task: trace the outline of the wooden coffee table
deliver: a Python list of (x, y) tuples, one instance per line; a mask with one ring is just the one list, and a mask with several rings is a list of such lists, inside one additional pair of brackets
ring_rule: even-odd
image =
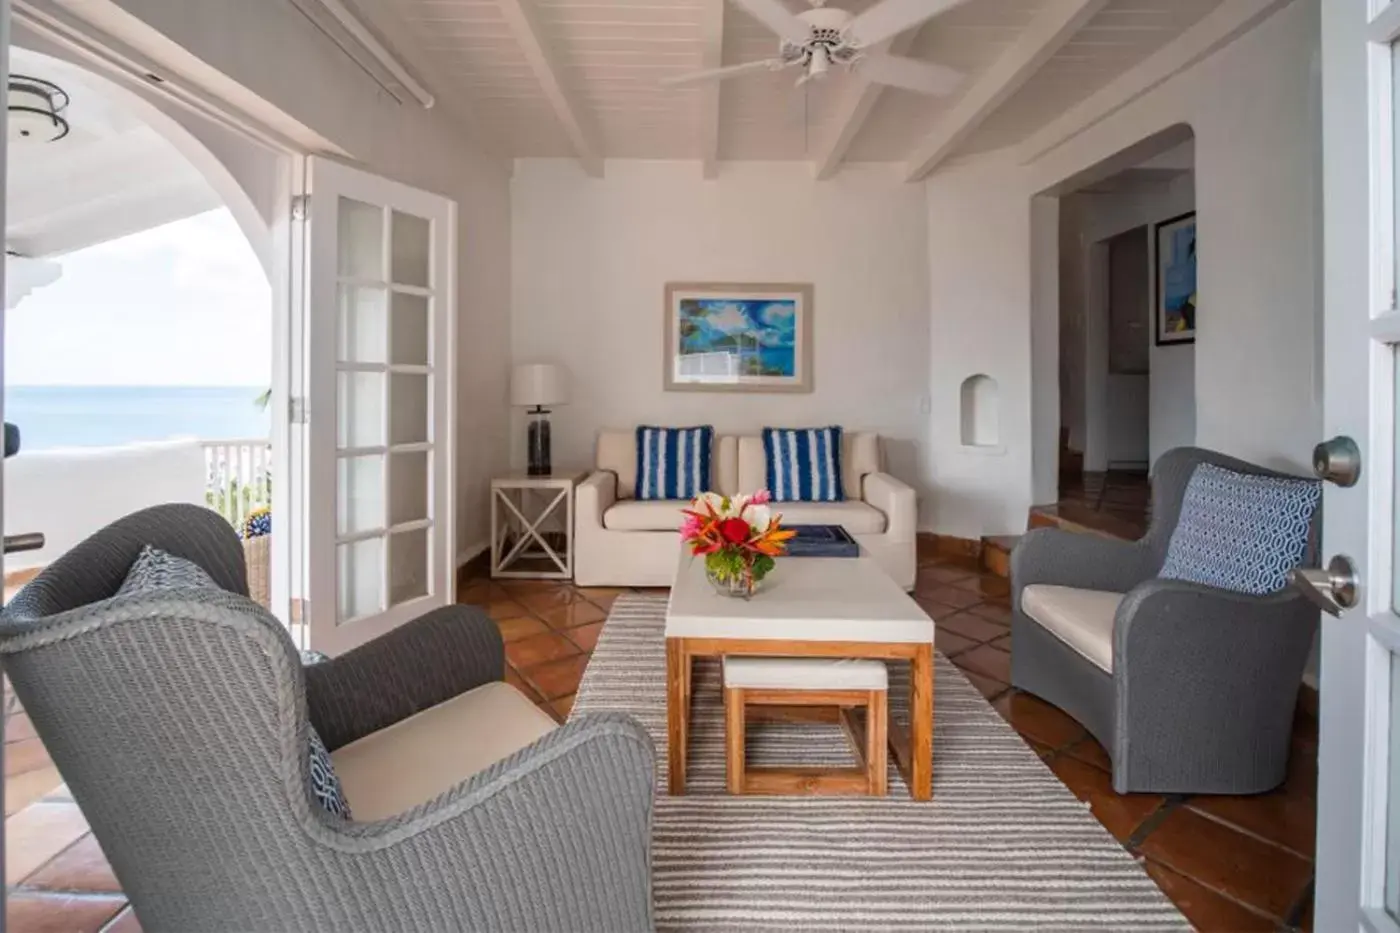
[(719, 595), (705, 577), (704, 563), (682, 547), (666, 615), (668, 712), (669, 791), (673, 795), (685, 794), (693, 659), (726, 655), (906, 659), (911, 663), (909, 728), (889, 724), (889, 744), (913, 799), (931, 799), (934, 622), (868, 555), (855, 558), (782, 558), (762, 589), (750, 601)]

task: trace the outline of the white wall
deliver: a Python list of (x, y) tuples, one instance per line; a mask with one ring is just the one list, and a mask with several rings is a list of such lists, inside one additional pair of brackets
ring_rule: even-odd
[[(1319, 40), (1317, 0), (1297, 0), (1230, 45), (1027, 165), (1007, 151), (947, 167), (927, 179), (930, 293), (933, 323), (929, 379), (935, 408), (922, 483), (935, 492), (925, 504), (924, 522), (941, 533), (966, 537), (1023, 531), (1032, 495), (1052, 486), (1059, 411), (1058, 348), (1045, 346), (1056, 335), (1059, 303), (1048, 298), (1050, 273), (1030, 254), (1032, 199), (1148, 138), (1185, 122), (1196, 134), (1196, 197), (1201, 245), (1199, 280), (1203, 308), (1195, 351), (1196, 443), (1267, 465), (1305, 473), (1322, 424), (1317, 369), (1317, 233), (1316, 136), (1319, 132), (1314, 65)], [(987, 371), (1001, 383), (1007, 454), (1000, 462), (958, 448), (955, 418), (939, 417), (944, 380), (960, 381), (967, 371)], [(1038, 220), (1035, 239), (1039, 246), (1054, 242)], [(1030, 444), (1032, 399), (1036, 410), (1034, 455)], [(1154, 418), (1167, 399), (1152, 399)], [(1034, 356), (1027, 336), (1035, 334)]]
[[(806, 171), (778, 163), (727, 163), (719, 179), (706, 182), (691, 163), (608, 161), (606, 179), (585, 179), (573, 163), (557, 160), (519, 160), (512, 185), (513, 355), (516, 360), (562, 362), (572, 377), (572, 399), (553, 416), (554, 462), (591, 464), (596, 430), (646, 424), (712, 424), (720, 431), (755, 430), (766, 425), (836, 424), (881, 432), (892, 472), (913, 483), (922, 475), (917, 453), (924, 440), (930, 326), (926, 261), (926, 219), (921, 190), (903, 183), (896, 167), (853, 168), (832, 181), (815, 182)], [(810, 394), (754, 394), (663, 392), (664, 285), (671, 282), (801, 282), (814, 284), (815, 391)], [(980, 371), (975, 365), (952, 375), (938, 404), (954, 434), (958, 430), (958, 387), (965, 376)], [(524, 462), (524, 428), (518, 419), (510, 441), (513, 460)]]
[(207, 480), (204, 448), (194, 438), (102, 448), (81, 448), (23, 452), (5, 461), (4, 516), (7, 531), (14, 533), (40, 532), (46, 536), (44, 549), (13, 554), (3, 560), (6, 572), (45, 566), (107, 524), (142, 508), (172, 502), (204, 505)]
[[(967, 537), (1024, 530), (1031, 499), (1031, 294), (1029, 246), (1032, 233), (1032, 206), (1019, 169), (999, 155), (941, 171), (926, 184), (930, 308), (928, 388), (932, 404), (922, 485), (931, 492), (921, 500), (921, 525), (939, 533)], [(958, 425), (958, 392), (961, 382), (971, 373), (984, 373), (997, 380), (1002, 409), (1000, 418), (1003, 452), (995, 457), (961, 446)], [(1040, 204), (1035, 228), (1043, 235), (1055, 212)], [(1040, 297), (1049, 281), (1039, 281), (1036, 293)]]
[(457, 200), (459, 221), (458, 330), (457, 536), (459, 552), (471, 551), (487, 542), (489, 478), (506, 466), (507, 412), (505, 401), (509, 349), (510, 275), (509, 165), (484, 153), (486, 146), (468, 136), (442, 106), (429, 110), (395, 101), (288, 2), (230, 2), (226, 0), (58, 0), (62, 5), (162, 65), (171, 73), (239, 107), (313, 151), (343, 152), (370, 170)]

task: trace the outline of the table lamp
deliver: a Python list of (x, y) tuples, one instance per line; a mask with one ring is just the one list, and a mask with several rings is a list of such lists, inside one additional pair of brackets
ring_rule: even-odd
[(513, 370), (511, 381), (511, 405), (529, 408), (530, 421), (528, 427), (528, 474), (534, 476), (551, 474), (550, 427), (547, 406), (567, 403), (567, 393), (565, 375), (561, 367), (548, 363), (517, 364)]

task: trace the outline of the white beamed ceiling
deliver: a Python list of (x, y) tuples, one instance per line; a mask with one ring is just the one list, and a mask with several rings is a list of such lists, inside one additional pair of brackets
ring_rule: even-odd
[[(661, 87), (659, 79), (704, 67), (704, 20), (717, 4), (724, 4), (723, 62), (725, 66), (774, 56), (777, 38), (728, 0), (519, 0), (535, 10), (543, 44), (602, 158), (701, 160), (704, 146), (702, 91)], [(482, 131), (493, 135), (496, 150), (513, 157), (566, 157), (578, 155), (555, 107), (496, 0), (393, 0), (439, 77), (453, 86), (435, 88), (441, 95), (463, 94)], [(1166, 45), (1227, 0), (1112, 0), (966, 140), (957, 154), (982, 152), (1019, 143), (1072, 106)], [(720, 160), (812, 160), (838, 131), (848, 100), (861, 91), (859, 78), (839, 72), (804, 89), (794, 87), (794, 72), (749, 74), (722, 83), (718, 134)], [(1015, 43), (1025, 28), (1047, 6), (1067, 0), (970, 0), (927, 23), (914, 38), (911, 55), (965, 70), (969, 86)], [(845, 161), (903, 162), (957, 102), (887, 87), (855, 135)], [(830, 4), (859, 13), (874, 0), (830, 0)], [(785, 0), (795, 12), (805, 7), (801, 0)]]

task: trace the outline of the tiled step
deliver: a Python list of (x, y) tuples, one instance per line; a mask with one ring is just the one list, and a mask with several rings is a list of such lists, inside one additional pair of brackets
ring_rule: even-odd
[(1071, 531), (1096, 534), (1128, 541), (1137, 541), (1146, 531), (1135, 523), (1110, 514), (1072, 503), (1062, 503), (1057, 505), (1035, 506), (1030, 510), (1028, 525), (1031, 529), (1044, 527), (1059, 528)]
[(1000, 577), (1009, 579), (1010, 573), (1010, 554), (1022, 537), (1018, 535), (1004, 535), (1002, 536), (985, 536), (982, 540), (983, 547), (981, 557), (982, 565), (985, 570)]

